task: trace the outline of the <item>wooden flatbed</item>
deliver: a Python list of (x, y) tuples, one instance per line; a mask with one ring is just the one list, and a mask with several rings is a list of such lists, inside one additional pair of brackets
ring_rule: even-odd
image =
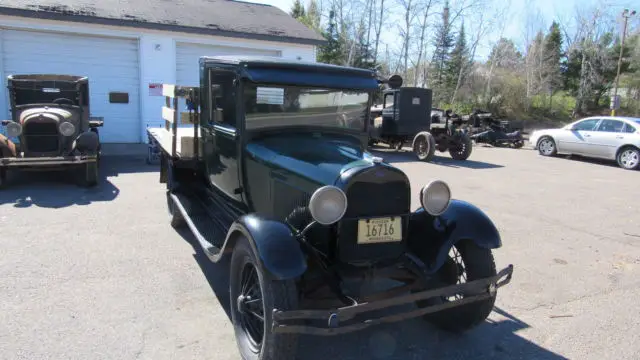
[[(162, 108), (162, 117), (165, 122), (165, 127), (157, 127), (147, 128), (147, 132), (150, 140), (150, 147), (158, 147), (160, 151), (164, 153), (174, 160), (199, 160), (201, 153), (201, 147), (200, 142), (201, 134), (199, 125), (198, 92), (198, 87), (178, 86), (167, 84), (162, 84), (162, 91), (166, 104)], [(191, 105), (191, 110), (183, 112), (177, 111), (178, 105), (178, 98), (185, 98)], [(179, 122), (181, 124), (191, 124), (191, 127), (178, 127)]]

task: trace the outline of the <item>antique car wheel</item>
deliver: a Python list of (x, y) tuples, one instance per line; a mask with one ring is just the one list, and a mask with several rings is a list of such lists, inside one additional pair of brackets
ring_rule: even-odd
[(524, 141), (515, 141), (517, 142), (513, 143), (514, 148), (518, 149), (523, 147), (524, 145)]
[(415, 153), (419, 160), (424, 161), (430, 161), (433, 157), (435, 153), (435, 139), (431, 133), (426, 133), (422, 134), (418, 134), (414, 141), (413, 149)]
[(80, 167), (80, 177), (83, 187), (93, 187), (97, 185), (99, 180), (99, 167), (97, 162), (88, 162)]
[(230, 298), (231, 316), (241, 357), (245, 360), (277, 360), (294, 359), (297, 348), (297, 336), (293, 334), (276, 334), (271, 331), (272, 313), (274, 309), (286, 311), (296, 309), (298, 304), (298, 294), (294, 280), (281, 281), (270, 279), (269, 275), (262, 272), (258, 262), (258, 258), (246, 238), (240, 236), (233, 250), (230, 267)]
[[(438, 286), (447, 286), (494, 276), (496, 275), (496, 268), (491, 250), (479, 247), (472, 240), (461, 240), (453, 246), (449, 257), (437, 274)], [(461, 332), (469, 329), (479, 324), (486, 319), (492, 310), (496, 299), (496, 294), (487, 299), (425, 315), (424, 319), (445, 330), (456, 332)], [(459, 295), (448, 298), (444, 297), (417, 302), (418, 307), (440, 304), (453, 300), (458, 300), (464, 296)]]
[(555, 156), (557, 153), (556, 145), (554, 141), (551, 137), (547, 136), (543, 136), (539, 141), (537, 145), (537, 148), (540, 154), (544, 156)]
[(470, 156), (472, 151), (473, 145), (471, 138), (465, 135), (462, 135), (458, 147), (449, 149), (450, 156), (455, 160), (466, 160)]
[(4, 188), (6, 186), (7, 178), (7, 169), (3, 167), (1, 168), (0, 169), (0, 189)]
[(636, 148), (628, 146), (629, 147), (622, 148), (618, 153), (616, 157), (617, 162), (619, 166), (625, 169), (630, 170), (635, 170), (640, 168), (640, 150)]

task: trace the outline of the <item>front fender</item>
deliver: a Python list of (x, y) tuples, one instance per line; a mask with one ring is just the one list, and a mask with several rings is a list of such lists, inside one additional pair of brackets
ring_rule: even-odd
[(230, 228), (223, 249), (224, 253), (230, 253), (239, 237), (244, 235), (259, 258), (263, 270), (271, 275), (274, 279), (281, 280), (293, 279), (303, 274), (307, 268), (307, 262), (299, 243), (290, 227), (283, 222), (256, 214), (249, 214), (239, 217)]
[(450, 205), (446, 212), (436, 217), (428, 214), (422, 207), (411, 214), (409, 225), (408, 247), (424, 261), (430, 273), (437, 271), (447, 258), (450, 248), (460, 240), (472, 240), (477, 246), (489, 249), (494, 249), (502, 246), (500, 234), (492, 221), (482, 210), (467, 202), (460, 200), (452, 200)]

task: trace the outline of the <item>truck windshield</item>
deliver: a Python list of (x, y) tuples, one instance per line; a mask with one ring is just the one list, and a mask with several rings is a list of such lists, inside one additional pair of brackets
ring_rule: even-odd
[(253, 129), (285, 126), (308, 125), (321, 126), (335, 128), (347, 128), (361, 131), (365, 131), (365, 120), (368, 113), (367, 108), (370, 94), (366, 91), (357, 91), (289, 86), (263, 85), (248, 83), (244, 91), (244, 102), (246, 118), (246, 129)]

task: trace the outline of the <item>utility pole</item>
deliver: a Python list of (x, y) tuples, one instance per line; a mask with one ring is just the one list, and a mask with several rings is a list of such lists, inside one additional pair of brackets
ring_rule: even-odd
[[(624, 22), (622, 35), (621, 46), (618, 63), (617, 69), (617, 73), (614, 90), (614, 94), (611, 100), (613, 102), (618, 101), (617, 99), (618, 95), (617, 95), (619, 83), (620, 74), (624, 47), (624, 43), (626, 35), (627, 25), (628, 19), (636, 14), (636, 10), (629, 11), (629, 9), (625, 9), (622, 13), (622, 17), (624, 18)], [(611, 116), (615, 116), (616, 106), (612, 104), (611, 109)]]

